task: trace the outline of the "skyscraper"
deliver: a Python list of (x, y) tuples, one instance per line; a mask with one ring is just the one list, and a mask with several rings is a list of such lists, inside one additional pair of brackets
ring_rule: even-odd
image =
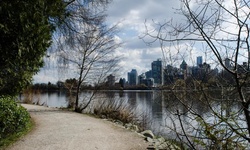
[(229, 69), (231, 69), (231, 63), (230, 65), (231, 61), (229, 58), (226, 58), (225, 61), (225, 66)]
[(198, 56), (197, 59), (197, 66), (200, 67), (201, 67), (203, 62), (202, 61), (202, 56)]
[(152, 78), (154, 79), (154, 83), (162, 85), (163, 83), (163, 70), (162, 61), (161, 59), (157, 59), (157, 60), (152, 62), (151, 66), (152, 72)]
[(152, 78), (152, 71), (150, 70), (146, 72), (145, 71), (145, 75), (147, 79)]
[(180, 66), (180, 67), (182, 70), (186, 70), (187, 68), (187, 62), (186, 64), (185, 60), (183, 60)]
[(115, 84), (115, 75), (114, 77), (111, 73), (107, 78), (107, 82), (109, 86), (114, 86)]
[(132, 69), (131, 72), (128, 72), (128, 79), (129, 85), (137, 85), (138, 83), (138, 77), (137, 70), (136, 69)]

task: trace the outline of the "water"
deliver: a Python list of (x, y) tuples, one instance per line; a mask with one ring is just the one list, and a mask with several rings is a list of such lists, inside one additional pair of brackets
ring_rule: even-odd
[[(106, 98), (118, 100), (122, 101), (126, 101), (126, 103), (137, 110), (138, 115), (140, 115), (144, 114), (147, 120), (148, 124), (150, 124), (150, 126), (154, 126), (155, 130), (155, 131), (159, 132), (161, 124), (162, 125), (164, 121), (165, 123), (164, 117), (164, 113), (165, 105), (162, 100), (162, 98), (157, 91), (138, 91), (130, 90), (132, 91), (126, 90), (128, 91), (103, 91), (97, 94), (98, 95), (96, 99)], [(67, 107), (69, 102), (69, 94), (59, 91), (57, 92), (51, 92), (45, 93), (33, 94), (32, 99), (33, 97), (33, 103), (50, 107), (55, 107), (60, 108)], [(79, 99), (84, 99), (82, 98), (87, 97), (92, 93), (88, 91), (89, 92), (82, 92)]]
[[(197, 130), (194, 130), (194, 128), (198, 128), (200, 130), (204, 130), (202, 125), (200, 127), (197, 121), (197, 116), (195, 116), (191, 113), (196, 113), (203, 117), (207, 122), (214, 123), (219, 122), (219, 119), (215, 116), (213, 114), (209, 108), (204, 106), (209, 102), (201, 99), (205, 99), (203, 98), (200, 93), (187, 93), (182, 91), (178, 91), (174, 94), (168, 91), (159, 91), (155, 90), (143, 91), (128, 90), (126, 91), (102, 91), (97, 94), (95, 98), (94, 102), (98, 102), (98, 100), (103, 99), (105, 100), (110, 99), (118, 101), (123, 101), (131, 107), (135, 109), (138, 116), (143, 116), (146, 121), (145, 123), (147, 128), (151, 129), (155, 134), (162, 135), (169, 138), (176, 138), (175, 131), (181, 131), (182, 126), (188, 133), (197, 135)], [(62, 92), (50, 92), (48, 93), (41, 93), (33, 95), (33, 102), (41, 105), (45, 105), (51, 107), (67, 107), (69, 103), (69, 94)], [(225, 103), (220, 100), (218, 101), (214, 101), (220, 99), (220, 94), (215, 92), (209, 95), (211, 97), (215, 100), (210, 103), (213, 105), (213, 111), (221, 113), (225, 116), (232, 116), (232, 113), (238, 111), (240, 106), (239, 104)], [(80, 98), (83, 102), (91, 96), (92, 91), (81, 92)], [(235, 115), (234, 118), (237, 119), (242, 120), (242, 115)], [(225, 126), (221, 125), (216, 129), (225, 128)], [(177, 113), (181, 114), (179, 118), (178, 117)], [(244, 125), (244, 121), (239, 124)], [(180, 119), (183, 121), (181, 123), (179, 119)], [(232, 97), (233, 100), (236, 97)], [(181, 102), (180, 100), (185, 100)], [(87, 98), (84, 100), (82, 99)]]
[[(61, 91), (57, 91), (59, 92), (50, 92), (35, 94), (32, 95), (33, 103), (40, 105), (44, 105), (50, 107), (52, 107), (63, 108), (68, 106), (68, 97), (66, 93)], [(24, 97), (25, 96), (22, 96), (22, 100)]]

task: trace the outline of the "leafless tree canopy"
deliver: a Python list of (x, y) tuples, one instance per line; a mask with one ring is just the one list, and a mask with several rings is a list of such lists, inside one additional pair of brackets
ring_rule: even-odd
[(106, 6), (110, 1), (103, 0), (97, 1), (93, 1), (75, 0), (73, 1), (69, 1), (67, 7), (68, 15), (64, 22), (58, 29), (57, 35), (55, 33), (55, 38), (57, 41), (58, 52), (59, 58), (59, 68), (70, 71), (70, 76), (75, 75), (74, 78), (77, 78), (77, 94), (75, 103), (75, 107), (76, 111), (82, 111), (82, 109), (86, 108), (91, 100), (91, 98), (85, 106), (80, 106), (79, 101), (80, 88), (82, 84), (100, 84), (104, 82), (108, 74), (116, 72), (118, 68), (119, 57), (115, 55), (115, 51), (121, 44), (115, 38), (117, 31), (116, 25), (110, 27), (105, 24), (105, 20), (106, 16), (105, 14)]
[[(240, 149), (246, 146), (246, 142), (250, 143), (250, 114), (249, 110), (250, 100), (248, 94), (249, 77), (250, 49), (249, 44), (250, 0), (232, 0), (228, 1), (220, 0), (180, 0), (182, 6), (175, 11), (182, 16), (181, 22), (177, 22), (173, 19), (163, 23), (154, 22), (153, 28), (145, 22), (146, 32), (142, 38), (148, 44), (159, 42), (162, 48), (165, 59), (170, 60), (168, 56), (173, 56), (170, 54), (178, 44), (188, 45), (205, 52), (206, 57), (212, 60), (220, 66), (221, 70), (229, 75), (232, 79), (226, 86), (219, 83), (223, 79), (215, 81), (220, 92), (216, 96), (209, 94), (207, 88), (209, 86), (201, 81), (196, 82), (197, 87), (196, 92), (188, 92), (188, 90), (184, 90), (180, 93), (173, 87), (174, 98), (182, 103), (185, 108), (185, 114), (178, 106), (173, 113), (177, 117), (180, 128), (177, 132), (176, 126), (176, 121), (173, 121), (174, 126), (171, 128), (178, 133), (177, 137), (188, 145), (191, 149), (199, 149), (200, 147), (212, 149), (225, 149), (236, 148)], [(201, 102), (201, 106), (206, 106), (210, 111), (210, 116), (201, 116), (193, 106), (194, 99)], [(237, 110), (228, 111), (232, 106), (237, 104)], [(198, 128), (194, 127), (191, 122), (195, 122), (200, 125)], [(218, 100), (223, 101), (223, 105), (214, 102)], [(183, 82), (183, 87), (188, 88), (186, 84), (188, 82)], [(183, 115), (189, 118), (188, 121), (183, 119)], [(183, 126), (189, 124), (189, 130)], [(166, 50), (166, 45), (170, 46)], [(224, 63), (226, 59), (228, 63)]]

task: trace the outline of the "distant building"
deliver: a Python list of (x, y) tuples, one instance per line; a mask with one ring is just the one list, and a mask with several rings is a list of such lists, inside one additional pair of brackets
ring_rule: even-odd
[(146, 79), (146, 78), (145, 74), (142, 74), (138, 76), (138, 84), (143, 84), (143, 80)]
[(124, 88), (126, 83), (126, 82), (125, 78), (120, 78), (119, 83), (121, 86), (122, 87)]
[(137, 85), (138, 83), (138, 77), (137, 70), (136, 69), (132, 69), (131, 72), (128, 72), (128, 81), (129, 85)]
[(148, 87), (153, 87), (154, 85), (154, 79), (152, 78), (148, 78), (150, 79), (142, 79), (141, 83), (142, 82), (141, 84), (144, 84)]
[(218, 76), (219, 74), (219, 69), (217, 68), (213, 68), (215, 69), (211, 70), (211, 76)]
[(172, 66), (171, 65), (167, 65), (165, 69), (164, 70), (164, 85), (168, 85), (173, 83), (174, 81), (174, 70)]
[(198, 66), (194, 66), (193, 68), (192, 66), (192, 77), (196, 79), (198, 79), (200, 75), (200, 68)]
[(157, 59), (157, 60), (152, 62), (151, 64), (152, 74), (152, 78), (154, 79), (154, 83), (160, 85), (164, 84), (163, 83), (163, 70), (162, 61), (161, 59)]
[(202, 71), (208, 73), (211, 71), (211, 66), (205, 62), (202, 64)]
[(203, 80), (205, 83), (208, 79), (208, 75), (211, 74), (211, 69), (210, 65), (205, 62), (204, 63), (199, 66), (199, 67), (197, 66), (192, 68), (192, 77), (198, 80)]
[(197, 59), (197, 67), (201, 67), (203, 63), (202, 58), (202, 56), (198, 56)]
[(231, 60), (228, 58), (225, 59), (225, 64), (226, 68), (231, 69), (232, 68), (231, 64)]
[(148, 70), (150, 71), (145, 72), (146, 79), (152, 78), (152, 70)]
[(180, 66), (180, 67), (182, 70), (186, 70), (187, 68), (187, 62), (186, 64), (185, 60), (183, 60)]
[(192, 67), (187, 66), (187, 67), (184, 73), (184, 78), (186, 81), (187, 78), (192, 76)]
[(181, 79), (183, 78), (183, 74), (180, 69), (177, 68), (170, 65), (167, 65), (165, 69), (164, 70), (164, 84), (166, 85), (173, 84), (177, 79)]
[(154, 79), (152, 78), (146, 78), (145, 74), (144, 73), (138, 76), (139, 82), (140, 83), (137, 83), (142, 85), (143, 84), (147, 86), (148, 87), (153, 87), (154, 83)]
[(247, 73), (248, 71), (249, 73), (249, 67), (247, 62), (243, 62), (242, 66), (241, 64), (240, 66), (238, 63), (237, 68), (238, 73), (243, 74)]
[(107, 82), (108, 86), (114, 86), (115, 84), (115, 75), (114, 77), (111, 73), (107, 78)]

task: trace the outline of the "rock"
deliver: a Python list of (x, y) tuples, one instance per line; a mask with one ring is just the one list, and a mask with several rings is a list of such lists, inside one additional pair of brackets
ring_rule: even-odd
[(127, 123), (126, 125), (125, 123), (125, 128), (130, 129), (132, 125), (131, 123)]
[(151, 143), (155, 142), (154, 141), (152, 138), (148, 137), (146, 137), (146, 141)]
[(154, 145), (149, 145), (147, 148), (147, 150), (155, 150), (155, 149)]
[(152, 131), (150, 130), (146, 130), (140, 133), (146, 137), (149, 137), (153, 139), (154, 139), (154, 135)]
[(161, 137), (160, 137), (156, 139), (158, 140), (157, 141), (161, 142), (159, 143), (164, 143), (165, 142), (165, 138)]
[(136, 125), (132, 125), (130, 129), (136, 132), (140, 131), (139, 130), (138, 126)]
[(157, 146), (161, 145), (163, 143), (158, 142), (160, 141), (154, 140), (154, 145)]
[(162, 144), (156, 147), (160, 150), (164, 150), (171, 149), (170, 147), (171, 146), (166, 143), (162, 143)]
[(159, 145), (154, 144), (156, 145), (154, 145), (156, 149), (161, 150), (181, 150), (181, 148), (176, 145), (175, 144), (168, 141), (166, 141), (162, 143)]
[(125, 128), (126, 128), (133, 131), (138, 132), (139, 130), (138, 126), (136, 125), (130, 124), (132, 123), (127, 123), (126, 125), (125, 123)]
[(119, 125), (124, 125), (122, 124), (124, 123), (119, 120), (115, 120), (115, 123)]
[(155, 139), (153, 132), (149, 130), (146, 130), (140, 133), (142, 134), (140, 135), (144, 136), (146, 141), (150, 143), (151, 143), (148, 147), (147, 149), (150, 150), (181, 150), (181, 148), (173, 143), (169, 141), (162, 137), (156, 138)]
[(137, 132), (137, 133), (140, 137), (145, 138), (145, 136), (140, 133)]

